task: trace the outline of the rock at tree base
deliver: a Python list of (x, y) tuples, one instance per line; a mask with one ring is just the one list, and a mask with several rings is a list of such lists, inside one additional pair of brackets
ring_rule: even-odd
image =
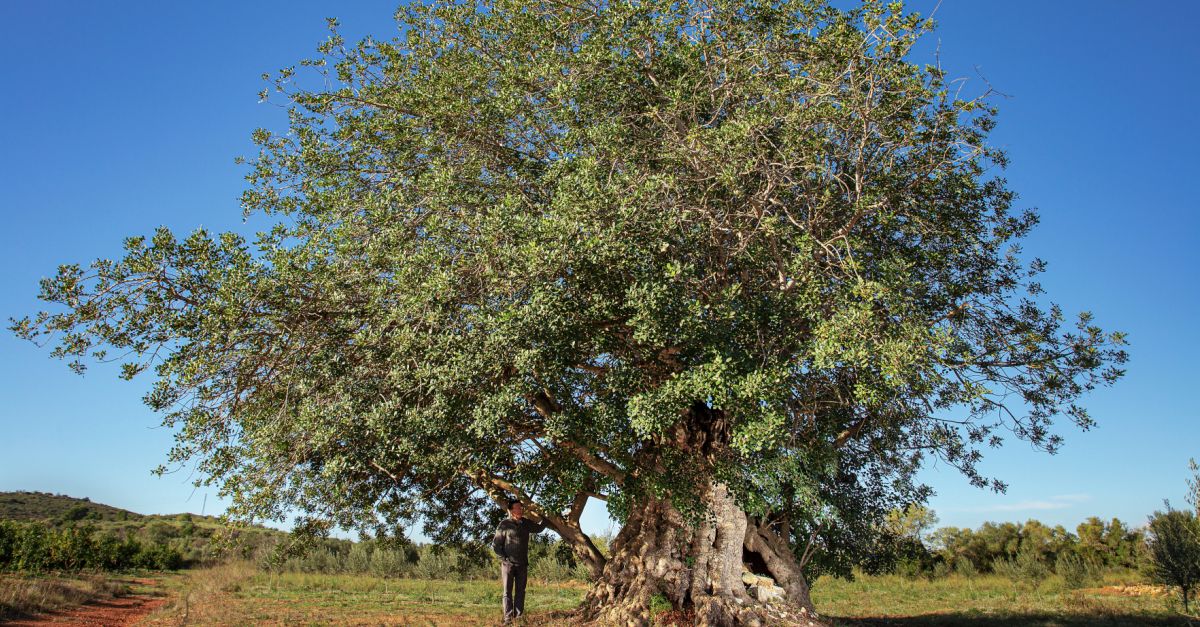
[(782, 601), (785, 595), (783, 589), (778, 586), (759, 584), (749, 586), (748, 593), (755, 599), (762, 603), (771, 602)]

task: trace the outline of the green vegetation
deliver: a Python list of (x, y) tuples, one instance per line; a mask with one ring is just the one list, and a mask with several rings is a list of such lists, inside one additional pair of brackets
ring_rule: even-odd
[(64, 495), (38, 492), (16, 491), (18, 492), (0, 492), (0, 520), (33, 521), (73, 521), (84, 520), (113, 522), (120, 521), (140, 520), (148, 517), (130, 511), (98, 503), (91, 502), (89, 498), (76, 498)]
[[(1015, 582), (1037, 582), (1052, 580), (1065, 589), (1080, 589), (1115, 576), (1145, 579), (1152, 567), (1146, 535), (1115, 518), (1107, 522), (1092, 516), (1069, 531), (1061, 526), (1050, 527), (1034, 519), (1021, 523), (988, 521), (975, 530), (945, 527), (931, 532), (926, 528), (937, 520), (931, 513), (918, 514), (926, 522), (918, 529), (906, 525), (903, 514), (892, 515), (893, 532), (900, 527), (908, 530), (889, 544), (881, 544), (856, 572), (930, 580), (957, 577), (963, 579), (993, 575)], [(282, 561), (262, 560), (261, 566), (268, 571), (317, 574), (368, 574), (384, 577), (422, 579), (494, 579), (497, 566), (491, 554), (427, 545), (406, 545), (399, 548), (373, 541), (357, 542), (327, 539), (303, 554)], [(588, 570), (575, 562), (569, 546), (546, 533), (532, 539), (530, 555), (532, 576), (548, 581), (591, 580)], [(594, 539), (605, 555), (610, 538), (601, 537)]]
[(1135, 572), (1112, 572), (1090, 589), (1074, 590), (1055, 575), (1039, 581), (1015, 580), (997, 575), (960, 576), (952, 575), (932, 580), (891, 575), (860, 575), (852, 581), (824, 576), (814, 583), (812, 597), (820, 612), (835, 619), (835, 625), (896, 625), (908, 627), (936, 627), (958, 625), (981, 627), (1082, 627), (1094, 625), (1189, 625), (1188, 619), (1173, 611), (1163, 590), (1143, 588), (1140, 595), (1124, 593), (1126, 584), (1140, 580)]
[(175, 568), (215, 563), (234, 552), (244, 555), (261, 555), (282, 544), (287, 536), (284, 532), (257, 526), (231, 528), (219, 518), (186, 513), (171, 515), (145, 515), (80, 498), (37, 492), (2, 492), (0, 498), (0, 569), (9, 571), (150, 568)]
[[(1197, 565), (1185, 542), (1198, 524), (1192, 512), (1157, 513), (1147, 533), (1116, 519), (1089, 518), (1070, 530), (1037, 521), (986, 523), (975, 529), (945, 528), (931, 530), (938, 518), (925, 508), (910, 508), (889, 514), (885, 536), (891, 537), (850, 581), (824, 575), (814, 583), (814, 600), (820, 612), (865, 625), (906, 616), (904, 624), (933, 626), (985, 620), (985, 624), (1081, 625), (1099, 622), (1174, 625), (1166, 588), (1135, 585), (1145, 596), (1126, 596), (1107, 588), (1146, 583), (1148, 572), (1188, 594), (1196, 577), (1185, 572), (1176, 579), (1155, 564)], [(216, 608), (189, 607), (193, 618), (212, 614), (214, 624), (243, 612), (257, 619), (347, 622), (379, 620), (399, 612), (438, 621), (487, 622), (498, 600), (497, 564), (492, 554), (469, 547), (421, 545), (392, 541), (322, 539), (293, 556), (270, 549), (287, 547), (283, 533), (261, 529), (263, 543), (248, 553), (254, 560), (228, 566), (206, 567), (171, 578), (177, 596), (222, 599)], [(188, 560), (185, 551), (197, 537), (209, 544), (222, 527), (218, 519), (192, 515), (146, 516), (70, 497), (26, 494), (26, 509), (7, 510), (22, 521), (0, 521), (0, 570), (38, 573), (136, 568), (166, 569), (209, 564), (226, 554), (209, 545), (209, 560)], [(543, 533), (531, 541), (531, 606), (560, 617), (582, 598), (591, 575), (567, 544)], [(0, 586), (0, 611), (41, 611), (111, 594), (120, 587), (105, 587), (101, 576), (42, 575), (37, 577), (5, 575)], [(233, 572), (237, 576), (204, 593), (204, 582)], [(611, 538), (592, 539), (605, 555)], [(651, 609), (666, 612), (671, 606), (660, 598)], [(1161, 555), (1171, 547), (1176, 560), (1163, 563)]]
[(0, 520), (0, 570), (31, 572), (97, 570), (125, 570), (135, 568), (166, 570), (178, 569), (185, 565), (184, 556), (177, 548), (163, 543), (145, 543), (127, 535), (123, 536), (109, 532), (100, 532), (92, 525), (49, 527), (36, 523), (22, 523)]
[[(1173, 612), (1165, 590), (1140, 586), (1131, 593), (1129, 584), (1138, 580), (1136, 572), (1112, 573), (1085, 590), (1072, 589), (1054, 576), (1037, 583), (1017, 582), (993, 574), (967, 578), (954, 575), (934, 580), (860, 574), (852, 581), (826, 576), (815, 581), (812, 595), (821, 612), (840, 626), (895, 625), (910, 627), (943, 627), (963, 624), (978, 627), (1083, 627), (1093, 625), (1185, 626), (1189, 620)], [(176, 620), (189, 612), (189, 624), (211, 625), (244, 622), (287, 624), (382, 624), (402, 618), (413, 624), (448, 625), (495, 624), (500, 609), (499, 586), (495, 580), (399, 579), (347, 574), (264, 573), (248, 562), (190, 571), (168, 581), (173, 600), (160, 617)], [(587, 587), (577, 582), (548, 582), (534, 577), (528, 590), (529, 625), (569, 625), (578, 615), (572, 611), (583, 598)], [(651, 607), (661, 618), (671, 610), (662, 597), (652, 600)]]
[[(0, 520), (0, 571), (27, 572), (145, 569), (170, 569), (208, 565), (233, 556), (252, 557), (266, 573), (359, 574), (391, 578), (438, 579), (489, 579), (498, 569), (495, 556), (480, 545), (464, 547), (324, 539), (299, 554), (287, 555), (290, 547), (283, 532), (261, 528), (240, 529), (240, 543), (226, 542), (222, 534), (228, 530), (219, 519), (189, 514), (162, 516), (144, 515), (61, 495), (21, 492), (0, 494), (0, 499), (11, 505), (7, 512), (14, 520)], [(547, 580), (586, 580), (586, 570), (577, 564), (568, 546), (544, 534), (533, 539), (530, 546), (532, 576)], [(599, 547), (607, 547), (607, 538), (596, 538)]]
[[(439, 547), (427, 544), (395, 546), (368, 540), (360, 542), (325, 540), (317, 547), (280, 562), (268, 557), (258, 563), (263, 570), (276, 573), (331, 574), (370, 575), (387, 578), (477, 580), (495, 579), (499, 570), (499, 559), (490, 552), (464, 551), (454, 547)], [(586, 567), (577, 563), (568, 545), (553, 539), (547, 533), (531, 538), (529, 554), (531, 577), (545, 581), (588, 581), (590, 574)], [(599, 538), (597, 544), (602, 547), (608, 546), (605, 538)]]
[[(1090, 625), (1186, 625), (1168, 588), (1145, 585), (1152, 557), (1145, 534), (1118, 520), (1087, 519), (1070, 531), (1031, 520), (1024, 523), (986, 523), (975, 529), (944, 528), (930, 531), (937, 518), (929, 511), (912, 510), (889, 516), (889, 533), (905, 540), (883, 548), (907, 550), (905, 554), (875, 556), (880, 575), (857, 570), (852, 581), (825, 575), (814, 582), (812, 597), (819, 611), (839, 625), (896, 625), (934, 627), (955, 625), (1071, 627)], [(498, 565), (488, 552), (391, 542), (324, 539), (304, 553), (288, 557), (268, 550), (257, 551), (255, 559), (187, 570), (162, 577), (172, 600), (162, 612), (175, 620), (187, 614), (189, 624), (226, 624), (237, 621), (339, 624), (383, 623), (398, 617), (421, 623), (475, 625), (493, 622), (499, 605)], [(129, 512), (126, 520), (63, 517), (80, 503), (63, 502), (52, 518), (38, 522), (0, 521), (0, 569), (41, 571), (39, 576), (0, 574), (0, 617), (62, 608), (119, 593), (128, 586), (98, 574), (54, 575), (47, 571), (115, 567), (174, 568), (179, 564), (157, 561), (153, 551), (169, 548), (191, 524), (195, 531), (213, 523), (198, 516), (147, 517)], [(570, 546), (544, 533), (531, 542), (530, 604), (532, 624), (570, 623), (589, 584), (589, 570), (576, 562)], [(164, 538), (164, 544), (141, 543), (134, 534), (117, 536), (141, 523), (143, 536)], [(659, 617), (673, 616), (670, 602), (656, 597), (650, 608)], [(1162, 542), (1167, 536), (1152, 524), (1150, 540)], [(1177, 518), (1196, 520), (1190, 512), (1175, 512)], [(608, 537), (595, 540), (607, 554)], [(269, 539), (283, 540), (276, 531)]]
[(1077, 526), (1073, 534), (1060, 525), (1052, 528), (1036, 520), (1029, 520), (1022, 524), (1007, 522), (1000, 523), (986, 522), (976, 530), (947, 527), (931, 532), (925, 540), (906, 537), (895, 545), (894, 560), (888, 568), (886, 557), (878, 561), (886, 566), (876, 568), (875, 572), (889, 572), (910, 576), (942, 576), (952, 573), (967, 575), (975, 572), (1000, 574), (1013, 579), (1040, 580), (1052, 573), (1067, 575), (1074, 586), (1081, 587), (1104, 570), (1127, 570), (1145, 566), (1148, 555), (1145, 535), (1115, 518), (1108, 522), (1092, 516)]
[[(317, 539), (334, 526), (400, 533), (418, 519), (439, 546), (481, 537), (498, 522), (490, 501), (517, 497), (555, 530), (602, 582), (590, 602), (614, 623), (633, 619), (659, 591), (678, 609), (703, 606), (712, 617), (750, 613), (728, 590), (744, 552), (755, 553), (793, 597), (806, 596), (799, 556), (820, 547), (804, 572), (846, 572), (873, 552), (888, 511), (928, 496), (916, 472), (928, 460), (944, 459), (978, 485), (1002, 485), (978, 471), (983, 451), (1009, 437), (1054, 452), (1066, 425), (1092, 427), (1085, 396), (1123, 377), (1125, 335), (1100, 326), (1080, 302), (1063, 307), (1042, 295), (1043, 261), (1017, 253), (1038, 217), (1018, 206), (1001, 172), (1008, 158), (987, 140), (997, 115), (986, 93), (970, 94), (918, 45), (933, 23), (896, 2), (673, 0), (586, 3), (519, 0), (435, 0), (400, 5), (396, 38), (348, 43), (334, 31), (314, 56), (274, 76), (274, 92), (288, 107), (288, 129), (256, 131), (243, 209), (274, 223), (253, 237), (200, 230), (180, 236), (166, 228), (127, 238), (122, 256), (64, 265), (40, 286), (47, 309), (12, 321), (17, 336), (44, 344), (79, 373), (94, 361), (121, 361), (123, 378), (154, 377), (146, 401), (179, 434), (169, 460), (196, 464), (201, 483), (220, 485), (243, 521), (300, 516), (300, 530)], [(614, 568), (576, 524), (594, 496), (624, 525)], [(705, 510), (748, 530), (743, 547), (695, 524)], [(1012, 568), (1037, 569), (1043, 558), (1015, 556)]]
[[(501, 591), (496, 580), (422, 579), (397, 579), (355, 574), (265, 573), (251, 563), (232, 563), (217, 567), (187, 571), (167, 582), (172, 601), (163, 612), (177, 622), (186, 612), (189, 624), (214, 625), (256, 623), (311, 624), (392, 624), (399, 618), (414, 624), (491, 625), (498, 619)], [(527, 592), (527, 608), (543, 617), (548, 612), (562, 612), (577, 605), (587, 589), (579, 582), (547, 582), (534, 578)]]
[(1152, 572), (1157, 580), (1179, 588), (1185, 613), (1189, 611), (1191, 592), (1200, 581), (1200, 517), (1190, 511), (1173, 510), (1169, 508), (1166, 512), (1156, 512), (1150, 521), (1149, 532)]

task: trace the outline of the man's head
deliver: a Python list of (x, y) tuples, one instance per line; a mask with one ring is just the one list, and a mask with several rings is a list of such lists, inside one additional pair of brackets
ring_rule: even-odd
[(508, 503), (508, 509), (512, 518), (517, 519), (522, 519), (524, 512), (524, 506), (518, 499), (511, 499)]

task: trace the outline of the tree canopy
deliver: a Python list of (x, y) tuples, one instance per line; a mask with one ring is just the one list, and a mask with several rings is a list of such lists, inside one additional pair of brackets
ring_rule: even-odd
[(807, 559), (815, 549), (826, 568), (846, 567), (888, 512), (926, 498), (912, 473), (931, 457), (954, 464), (976, 485), (1003, 486), (976, 471), (982, 450), (1010, 434), (1051, 452), (1062, 443), (1056, 420), (1091, 427), (1081, 396), (1122, 376), (1124, 336), (1102, 330), (1086, 312), (1071, 323), (1035, 281), (1045, 263), (1023, 258), (1018, 243), (1037, 223), (1000, 176), (1006, 156), (985, 141), (996, 120), (987, 92), (968, 99), (940, 67), (912, 61), (914, 43), (933, 25), (898, 5), (870, 1), (849, 10), (810, 0), (696, 1), (439, 0), (398, 9), (399, 36), (348, 44), (334, 31), (315, 57), (274, 75), (270, 97), (288, 100), (288, 131), (257, 130), (243, 210), (275, 217), (277, 225), (253, 239), (201, 230), (181, 238), (164, 229), (126, 240), (123, 258), (62, 267), (42, 284), (41, 298), (57, 308), (12, 324), (20, 337), (49, 342), (80, 371), (88, 358), (120, 353), (126, 378), (152, 369), (155, 387), (145, 400), (179, 431), (171, 461), (196, 460), (205, 482), (220, 485), (236, 516), (275, 518), (298, 510), (314, 531), (334, 525), (388, 532), (418, 518), (437, 542), (482, 537), (489, 495), (516, 494), (568, 536), (589, 497), (602, 498), (618, 521), (647, 498), (669, 498), (684, 512), (703, 511), (705, 489), (716, 479), (750, 515), (770, 521)]

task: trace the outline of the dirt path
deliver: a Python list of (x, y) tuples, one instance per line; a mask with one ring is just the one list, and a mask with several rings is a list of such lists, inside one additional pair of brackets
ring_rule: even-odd
[[(107, 600), (93, 601), (73, 609), (54, 612), (4, 624), (10, 627), (80, 626), (111, 627), (133, 625), (166, 602), (166, 597), (141, 594), (133, 594)], [(157, 587), (158, 581), (150, 579), (134, 579), (129, 582), (141, 586)]]

